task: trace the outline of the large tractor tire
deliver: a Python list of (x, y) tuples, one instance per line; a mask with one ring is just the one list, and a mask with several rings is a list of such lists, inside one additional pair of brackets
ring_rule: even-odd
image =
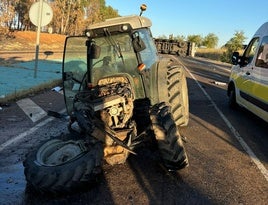
[(163, 103), (159, 103), (161, 104), (154, 105), (151, 110), (150, 115), (152, 126), (158, 146), (161, 157), (164, 165), (169, 171), (173, 171), (178, 170), (184, 168), (188, 166), (188, 159), (180, 134), (172, 116), (170, 112), (170, 107)]
[(42, 145), (36, 150), (27, 155), (26, 159), (23, 163), (25, 168), (24, 172), (28, 185), (41, 193), (48, 193), (56, 195), (59, 194), (77, 192), (75, 191), (81, 190), (97, 182), (98, 176), (102, 173), (101, 166), (103, 155), (102, 143), (98, 142), (91, 145), (86, 144), (84, 140), (73, 140), (51, 139)]
[[(187, 126), (189, 121), (189, 107), (188, 90), (187, 85), (184, 68), (181, 66), (177, 65), (173, 65), (166, 68), (165, 67), (166, 74), (160, 73), (165, 71), (161, 69), (160, 68), (161, 71), (157, 73), (160, 78), (160, 75), (165, 75), (164, 79), (159, 81), (158, 83), (159, 102), (168, 102), (171, 108), (171, 112), (173, 116), (175, 122), (177, 126)], [(165, 81), (167, 82), (162, 82)]]

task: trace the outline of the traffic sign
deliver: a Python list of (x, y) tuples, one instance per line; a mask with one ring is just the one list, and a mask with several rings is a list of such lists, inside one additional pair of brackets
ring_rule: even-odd
[[(41, 2), (35, 2), (30, 8), (29, 12), (29, 16), (31, 21), (35, 26), (39, 26), (39, 21), (41, 22), (40, 26), (45, 26), (50, 23), (53, 17), (53, 13), (52, 9), (48, 4), (48, 3), (39, 1)], [(42, 19), (39, 19), (40, 18)]]

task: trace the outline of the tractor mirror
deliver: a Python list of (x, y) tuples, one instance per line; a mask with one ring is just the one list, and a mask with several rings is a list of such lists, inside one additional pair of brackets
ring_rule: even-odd
[(90, 57), (93, 59), (98, 59), (100, 57), (100, 53), (101, 49), (100, 46), (95, 45), (97, 44), (92, 44), (91, 46)]
[(95, 43), (96, 42), (90, 41), (88, 41), (87, 40), (86, 45), (88, 49), (87, 54), (90, 59), (98, 59), (100, 56), (101, 49), (99, 45), (98, 47)]
[(145, 49), (146, 49), (146, 46), (142, 39), (141, 40), (140, 36), (135, 36), (137, 37), (134, 37), (133, 41), (133, 45), (135, 52), (140, 52)]

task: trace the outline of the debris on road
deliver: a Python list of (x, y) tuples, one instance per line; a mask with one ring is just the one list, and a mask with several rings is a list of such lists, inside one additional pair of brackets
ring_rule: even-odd
[(211, 81), (212, 84), (223, 86), (227, 85), (227, 83), (223, 82), (215, 81)]
[(57, 92), (60, 92), (62, 89), (62, 87), (58, 86), (55, 87), (50, 90)]

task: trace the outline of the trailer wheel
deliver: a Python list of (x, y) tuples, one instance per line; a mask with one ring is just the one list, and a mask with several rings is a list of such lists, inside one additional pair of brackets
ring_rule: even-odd
[(85, 188), (92, 184), (96, 183), (101, 172), (101, 166), (103, 155), (103, 150), (102, 145), (99, 141), (91, 145), (87, 144), (82, 140), (72, 140), (52, 139), (43, 144), (36, 150), (27, 155), (26, 159), (23, 163), (25, 168), (24, 172), (28, 185), (38, 192), (43, 193), (57, 194), (66, 193), (71, 193)]
[(184, 168), (188, 165), (188, 158), (180, 135), (177, 127), (170, 111), (170, 107), (163, 103), (159, 103), (161, 104), (154, 105), (151, 110), (150, 115), (152, 126), (158, 146), (163, 163), (166, 168), (171, 171), (178, 170)]
[(181, 48), (185, 48), (187, 44), (185, 41), (180, 41), (179, 43), (178, 41), (178, 46)]

